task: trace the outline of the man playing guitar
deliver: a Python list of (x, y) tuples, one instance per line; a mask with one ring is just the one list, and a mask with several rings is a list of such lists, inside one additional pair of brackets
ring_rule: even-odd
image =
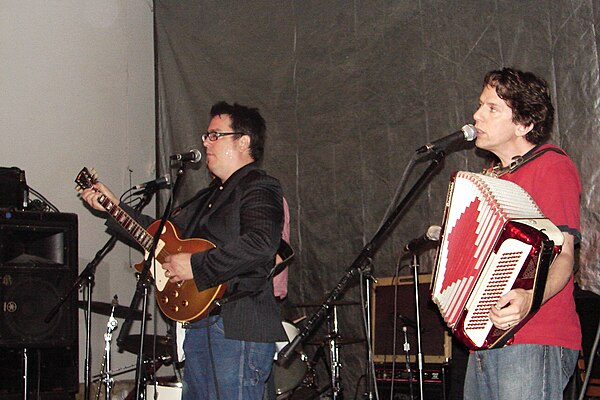
[[(224, 297), (231, 299), (205, 317), (188, 323), (184, 346), (186, 361), (182, 400), (201, 399), (239, 399), (258, 400), (262, 398), (265, 382), (271, 371), (275, 342), (288, 340), (279, 316), (279, 307), (274, 296), (271, 276), (276, 252), (279, 247), (284, 217), (282, 191), (279, 182), (257, 167), (263, 156), (266, 126), (257, 109), (219, 101), (211, 108), (209, 128), (201, 137), (206, 151), (207, 165), (214, 179), (208, 187), (202, 190), (169, 220), (180, 230), (183, 239), (202, 238), (215, 246), (200, 252), (174, 252), (165, 256), (160, 265), (170, 283), (192, 280), (199, 292), (222, 284), (227, 287)], [(107, 198), (134, 218), (143, 227), (149, 226), (153, 220), (118, 202), (116, 197), (103, 183), (97, 182), (82, 192), (82, 199), (95, 209), (105, 211), (107, 203), (98, 201)], [(118, 222), (108, 219), (107, 224), (110, 229), (118, 229)]]

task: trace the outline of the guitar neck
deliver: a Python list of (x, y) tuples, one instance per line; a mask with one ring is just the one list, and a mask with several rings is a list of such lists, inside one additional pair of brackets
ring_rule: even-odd
[(144, 229), (141, 225), (125, 212), (125, 211), (103, 194), (98, 197), (98, 201), (118, 224), (126, 230), (135, 241), (143, 247), (146, 251), (150, 251), (152, 246), (153, 236)]

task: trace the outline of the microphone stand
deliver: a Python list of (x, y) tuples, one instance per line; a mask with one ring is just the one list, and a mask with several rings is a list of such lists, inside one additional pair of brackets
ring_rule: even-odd
[[(349, 284), (353, 277), (359, 274), (367, 279), (372, 279), (371, 270), (371, 262), (373, 257), (398, 219), (410, 202), (436, 171), (445, 156), (445, 151), (434, 152), (429, 165), (400, 202), (375, 234), (370, 242), (365, 245), (344, 276), (330, 293), (320, 308), (307, 322), (305, 326), (290, 343), (285, 346), (278, 354), (277, 364), (286, 365), (296, 347), (308, 337), (317, 326), (317, 322), (321, 322), (331, 304)], [(373, 377), (372, 368), (373, 362), (371, 353), (368, 360), (370, 366), (367, 370), (367, 392), (365, 396), (373, 400)], [(370, 304), (365, 304), (369, 313), (371, 309)], [(371, 331), (371, 326), (366, 326), (367, 333)], [(367, 303), (371, 302), (368, 297)]]
[[(144, 261), (143, 267), (136, 286), (136, 290), (132, 299), (128, 314), (123, 324), (123, 326), (117, 339), (117, 345), (122, 345), (131, 328), (133, 318), (134, 310), (137, 310), (140, 301), (142, 301), (142, 317), (140, 331), (140, 341), (136, 365), (135, 383), (136, 385), (136, 399), (145, 399), (145, 381), (143, 364), (144, 353), (143, 355), (145, 334), (147, 319), (148, 293), (153, 279), (149, 275), (151, 266), (154, 265), (154, 257), (159, 240), (161, 234), (172, 209), (172, 201), (178, 191), (182, 177), (184, 173), (184, 164), (182, 161), (179, 167), (174, 185), (173, 184), (172, 195), (169, 199), (162, 216), (158, 227), (153, 237), (152, 245)], [(145, 200), (141, 204), (140, 209), (148, 203), (152, 195), (157, 188), (150, 188), (150, 190), (144, 190)]]
[[(408, 375), (409, 390), (410, 396), (408, 397), (412, 400), (414, 399), (413, 388), (413, 375), (410, 363), (410, 344), (408, 340), (407, 330), (407, 326), (405, 324), (403, 327), (404, 344), (405, 358), (405, 365)], [(396, 377), (392, 374), (392, 386)], [(393, 389), (392, 392), (393, 394)]]
[[(423, 360), (422, 349), (420, 313), (419, 294), (419, 284), (418, 273), (420, 266), (418, 254), (415, 252), (412, 253), (412, 260), (414, 287), (416, 318), (417, 344), (417, 356), (416, 360), (419, 379), (419, 387), (420, 399), (423, 399), (424, 392), (423, 383)], [(412, 381), (411, 383), (411, 392), (412, 390)]]
[(86, 313), (85, 350), (84, 371), (85, 369), (84, 384), (84, 400), (90, 400), (91, 377), (91, 304), (96, 268), (105, 255), (109, 253), (112, 249), (117, 240), (117, 236), (113, 234), (100, 250), (96, 253), (95, 257), (91, 260), (73, 283), (64, 296), (60, 298), (57, 304), (49, 311), (44, 320), (47, 323), (49, 323), (63, 304), (79, 286), (84, 286), (84, 298), (87, 298), (86, 309), (84, 310)]

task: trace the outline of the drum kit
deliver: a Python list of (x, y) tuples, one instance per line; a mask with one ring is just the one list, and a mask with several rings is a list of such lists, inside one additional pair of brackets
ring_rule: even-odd
[[(295, 354), (290, 361), (284, 364), (273, 363), (273, 377), (277, 400), (316, 399), (328, 390), (334, 394), (340, 392), (340, 368), (339, 351), (341, 346), (362, 343), (364, 339), (342, 337), (339, 330), (337, 306), (361, 305), (357, 302), (335, 301), (331, 305), (327, 323), (327, 332), (325, 336), (303, 343), (308, 346), (318, 346), (311, 360), (301, 345), (296, 349)], [(174, 342), (171, 336), (145, 335), (143, 350), (147, 384), (146, 389), (146, 398), (153, 399), (155, 391), (164, 400), (177, 400), (181, 398), (182, 385), (175, 376), (157, 377), (156, 372), (161, 366), (170, 364), (176, 359)], [(113, 384), (113, 377), (135, 370), (135, 366), (110, 370), (110, 341), (112, 332), (117, 326), (115, 318), (125, 318), (129, 313), (129, 308), (112, 303), (91, 302), (91, 312), (109, 317), (105, 339), (105, 350), (101, 373), (94, 376), (92, 381), (98, 384), (96, 398), (98, 398), (103, 385), (105, 398), (110, 398), (110, 390)], [(325, 349), (329, 350), (329, 363), (323, 358), (331, 382), (319, 389), (315, 366), (322, 357)], [(139, 354), (141, 335), (128, 335), (119, 345), (119, 349), (134, 354)], [(297, 326), (306, 316), (291, 322), (285, 321), (281, 322), (290, 342), (301, 332)], [(277, 342), (276, 347), (275, 362), (278, 354), (288, 342)], [(142, 320), (142, 311), (134, 311), (131, 317), (135, 320)], [(321, 306), (321, 304), (298, 304), (296, 308), (307, 308)], [(124, 400), (134, 400), (136, 393), (135, 387)], [(79, 301), (79, 308), (86, 309), (86, 302)]]
[[(153, 399), (155, 391), (161, 400), (177, 400), (181, 398), (182, 385), (175, 376), (160, 377), (155, 374), (161, 366), (170, 364), (176, 359), (175, 352), (175, 346), (172, 336), (145, 335), (142, 352), (144, 360), (146, 387), (146, 399)], [(114, 383), (113, 377), (133, 371), (137, 368), (132, 366), (115, 369), (110, 369), (110, 345), (112, 337), (112, 332), (117, 326), (115, 318), (126, 318), (130, 311), (129, 307), (119, 306), (114, 300), (113, 303), (91, 302), (91, 312), (110, 317), (107, 324), (107, 332), (104, 336), (105, 342), (105, 350), (103, 358), (101, 372), (93, 377), (92, 382), (98, 383), (95, 398), (100, 399), (100, 393), (104, 394), (103, 399), (112, 398), (111, 390)], [(141, 335), (128, 335), (119, 346), (120, 350), (135, 354), (140, 353)], [(141, 320), (143, 315), (141, 311), (133, 311), (130, 317), (134, 320)], [(126, 395), (125, 400), (136, 400), (136, 387)], [(87, 303), (79, 300), (78, 306), (82, 309), (87, 309)], [(151, 315), (147, 314), (147, 319), (151, 319)]]
[[(338, 307), (358, 305), (362, 303), (349, 301), (332, 301), (328, 310), (327, 321), (327, 333), (321, 338), (303, 342), (308, 346), (318, 346), (310, 360), (303, 347), (299, 346), (295, 349), (295, 354), (290, 361), (283, 364), (275, 363), (273, 369), (276, 390), (277, 400), (307, 400), (320, 398), (323, 394), (334, 399), (341, 398), (341, 386), (340, 376), (341, 364), (339, 356), (340, 347), (353, 344), (364, 343), (365, 339), (343, 337), (340, 332), (338, 317)], [(320, 358), (324, 361), (330, 381), (327, 385), (320, 388), (315, 368)], [(301, 332), (296, 325), (306, 317), (303, 317), (292, 322), (283, 321), (283, 325), (290, 342)], [(307, 303), (297, 305), (296, 308), (304, 308), (321, 307), (323, 304)], [(276, 345), (277, 353), (283, 349), (287, 342), (281, 342)], [(326, 348), (329, 354), (328, 361), (322, 358)]]

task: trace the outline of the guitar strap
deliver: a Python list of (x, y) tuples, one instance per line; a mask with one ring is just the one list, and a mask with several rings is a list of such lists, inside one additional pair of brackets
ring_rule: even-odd
[(487, 169), (483, 171), (484, 174), (490, 176), (498, 178), (508, 173), (512, 173), (524, 165), (532, 161), (547, 152), (552, 151), (562, 155), (566, 156), (566, 153), (560, 149), (553, 147), (545, 148), (539, 151), (534, 151), (540, 146), (536, 146), (523, 156), (514, 157), (510, 164), (505, 167), (501, 167), (499, 164), (490, 169)]
[(281, 272), (285, 267), (289, 265), (295, 254), (291, 246), (283, 239), (281, 239), (279, 247), (277, 251), (277, 255), (281, 257), (282, 261), (276, 264), (271, 270), (267, 278), (270, 279), (274, 276)]

